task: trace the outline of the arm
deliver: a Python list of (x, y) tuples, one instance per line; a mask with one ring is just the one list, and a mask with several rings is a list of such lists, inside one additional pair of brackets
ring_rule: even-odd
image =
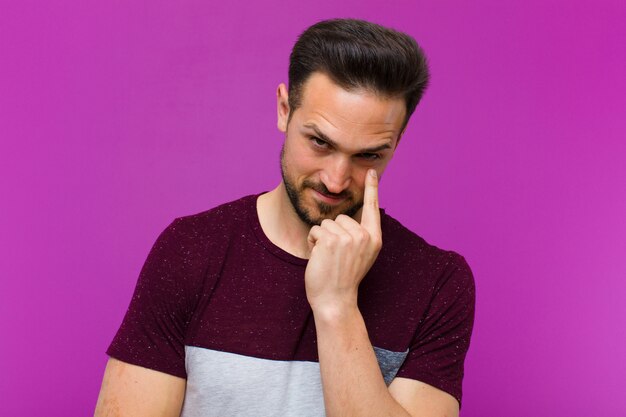
[(205, 255), (189, 231), (194, 225), (177, 218), (159, 236), (149, 253), (142, 269), (129, 306), (122, 323), (107, 351), (109, 357), (95, 413), (96, 417), (155, 416), (176, 416), (180, 414), (186, 383), (184, 336), (195, 299), (193, 295), (198, 287), (200, 264), (196, 259)]
[(459, 406), (455, 398), (449, 394), (422, 382), (405, 378), (395, 378), (388, 389), (385, 384), (362, 318), (358, 308), (348, 312), (333, 315), (314, 313), (318, 339), (318, 350), (326, 410), (329, 417), (340, 415), (361, 416), (378, 416), (451, 417), (458, 416)]
[(107, 364), (95, 411), (95, 417), (169, 417), (180, 416), (184, 396), (186, 380), (182, 378), (123, 362), (111, 357)]
[(305, 275), (307, 297), (313, 311), (317, 333), (319, 361), (327, 416), (391, 416), (438, 417), (458, 415), (458, 403), (452, 396), (424, 383), (404, 378), (396, 378), (388, 389), (381, 374), (362, 316), (357, 305), (358, 285), (374, 262), (382, 245), (382, 236), (378, 204), (377, 177), (372, 169), (366, 180), (363, 211), (360, 224), (350, 217), (339, 215), (335, 221), (324, 220), (321, 225), (312, 228), (309, 235), (311, 254)]

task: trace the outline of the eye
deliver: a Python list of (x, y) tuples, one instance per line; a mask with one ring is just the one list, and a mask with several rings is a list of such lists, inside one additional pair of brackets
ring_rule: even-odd
[(325, 141), (317, 137), (312, 136), (310, 139), (311, 141), (316, 147), (326, 149), (329, 147), (329, 144)]
[(369, 161), (375, 161), (381, 158), (381, 155), (374, 153), (360, 153), (362, 154), (358, 154), (357, 157)]

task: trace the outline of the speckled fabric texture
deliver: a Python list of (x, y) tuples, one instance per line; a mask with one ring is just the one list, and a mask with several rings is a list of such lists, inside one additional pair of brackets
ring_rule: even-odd
[[(314, 363), (318, 361), (313, 315), (306, 299), (304, 277), (307, 260), (295, 257), (271, 243), (262, 231), (256, 211), (256, 195), (252, 195), (195, 215), (175, 219), (160, 235), (149, 254), (141, 273), (126, 316), (107, 352), (111, 356), (123, 361), (185, 378), (196, 371), (186, 360), (186, 348), (191, 347), (273, 361), (301, 361)], [(446, 391), (461, 401), (464, 360), (468, 349), (473, 322), (475, 296), (473, 275), (462, 256), (430, 245), (382, 211), (383, 249), (359, 288), (359, 304), (372, 344), (379, 353), (387, 351), (390, 355), (376, 354), (388, 380), (394, 376), (416, 379)], [(243, 380), (248, 377), (241, 367), (230, 367), (241, 374), (231, 376), (230, 381)], [(205, 392), (206, 401), (215, 400), (211, 392)], [(237, 392), (238, 386), (222, 388)], [(201, 378), (219, 378), (206, 373)]]

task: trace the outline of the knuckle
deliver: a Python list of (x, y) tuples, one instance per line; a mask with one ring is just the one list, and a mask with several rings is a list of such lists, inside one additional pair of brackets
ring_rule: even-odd
[(382, 248), (382, 239), (378, 237), (374, 238), (371, 238), (371, 242), (374, 248), (378, 251)]
[(344, 234), (339, 237), (339, 242), (343, 247), (348, 246), (352, 244), (352, 237), (348, 234)]
[(369, 207), (373, 208), (374, 209), (378, 207), (378, 202), (377, 198), (371, 198), (368, 203)]
[(329, 233), (325, 235), (325, 242), (330, 246), (334, 246), (338, 243), (338, 239), (337, 235), (330, 233)]
[(337, 223), (345, 227), (349, 227), (353, 224), (356, 223), (355, 220), (348, 216), (344, 214), (339, 214), (335, 220)]

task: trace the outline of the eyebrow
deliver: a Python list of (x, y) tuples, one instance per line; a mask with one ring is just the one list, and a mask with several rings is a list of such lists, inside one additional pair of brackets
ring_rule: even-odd
[[(332, 146), (336, 148), (341, 148), (338, 144), (321, 131), (318, 126), (312, 123), (309, 123), (302, 125), (306, 128), (313, 130), (318, 137), (328, 143)], [(373, 153), (392, 148), (390, 142), (377, 146), (369, 148), (362, 149), (357, 153)]]

